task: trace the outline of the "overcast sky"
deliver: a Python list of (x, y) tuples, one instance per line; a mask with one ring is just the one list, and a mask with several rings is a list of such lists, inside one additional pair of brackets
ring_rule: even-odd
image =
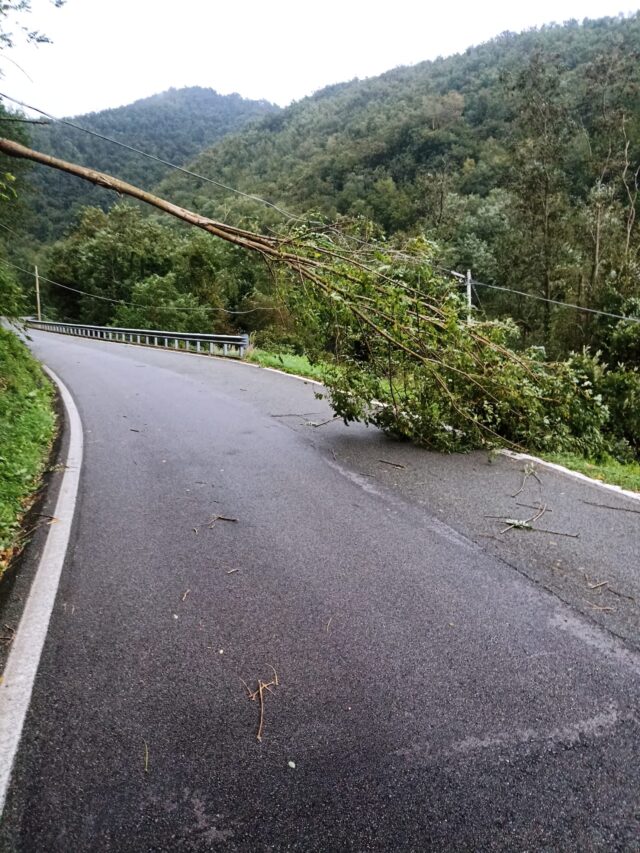
[(534, 2), (419, 2), (415, 0), (395, 0), (382, 4), (357, 0), (323, 0), (314, 4), (300, 0), (244, 0), (235, 4), (213, 0), (67, 0), (65, 7), (56, 10), (47, 0), (33, 0), (33, 12), (23, 22), (48, 34), (55, 43), (36, 47), (21, 45), (0, 56), (1, 90), (57, 115), (74, 115), (124, 104), (169, 88), (196, 85), (211, 87), (222, 93), (238, 92), (245, 97), (270, 100), (283, 106), (331, 83), (375, 75), (394, 67), (448, 55), (489, 39), (506, 30), (517, 31), (554, 21), (612, 16), (637, 10), (623, 0), (538, 0)]

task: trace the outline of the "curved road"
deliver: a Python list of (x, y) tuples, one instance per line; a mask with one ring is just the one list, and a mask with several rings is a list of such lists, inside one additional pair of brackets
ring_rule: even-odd
[[(38, 851), (381, 850), (637, 850), (640, 838), (640, 656), (571, 606), (522, 574), (517, 548), (465, 535), (444, 521), (438, 505), (394, 486), (405, 450), (365, 428), (320, 423), (331, 415), (311, 384), (235, 363), (35, 333), (33, 349), (68, 384), (84, 424), (85, 454), (75, 528), (29, 710), (0, 834), (2, 851)], [(365, 476), (350, 458), (373, 448), (381, 476)], [(276, 679), (279, 683), (264, 691), (264, 733), (257, 741), (261, 706), (247, 692)], [(556, 537), (543, 548), (576, 553), (580, 540)], [(619, 512), (610, 524), (632, 525), (638, 517)], [(516, 549), (506, 562), (494, 548)]]

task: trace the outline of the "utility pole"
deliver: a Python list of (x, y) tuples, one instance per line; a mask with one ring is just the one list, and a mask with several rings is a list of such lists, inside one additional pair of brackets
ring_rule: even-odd
[(35, 265), (35, 278), (36, 292), (37, 314), (37, 320), (41, 322), (41, 312), (40, 291), (38, 269)]
[(466, 275), (466, 285), (467, 307), (467, 316), (468, 322), (471, 322), (472, 306), (472, 281), (471, 270), (468, 269)]

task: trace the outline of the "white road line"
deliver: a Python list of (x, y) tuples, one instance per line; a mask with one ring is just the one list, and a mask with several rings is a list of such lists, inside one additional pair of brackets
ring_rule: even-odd
[(53, 372), (44, 368), (58, 387), (66, 410), (70, 434), (69, 447), (61, 486), (54, 514), (57, 522), (50, 525), (45, 545), (23, 614), (14, 638), (0, 687), (0, 816), (4, 808), (12, 771), (32, 693), (33, 686), (46, 636), (69, 540), (77, 497), (83, 451), (83, 434), (79, 414), (69, 391)]

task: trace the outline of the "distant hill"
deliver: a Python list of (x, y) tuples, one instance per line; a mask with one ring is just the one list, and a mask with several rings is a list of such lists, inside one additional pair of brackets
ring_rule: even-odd
[[(265, 101), (246, 100), (237, 94), (221, 95), (209, 88), (192, 87), (170, 90), (125, 106), (79, 116), (73, 121), (87, 128), (180, 165), (225, 136), (240, 130), (253, 120), (278, 111), (278, 107)], [(167, 174), (167, 168), (137, 154), (64, 125), (53, 124), (44, 126), (32, 126), (30, 139), (34, 148), (59, 157), (104, 171), (143, 187), (150, 188)], [(43, 167), (34, 167), (30, 180), (32, 191), (28, 204), (33, 212), (30, 225), (33, 234), (43, 240), (55, 239), (70, 225), (77, 210), (84, 205), (109, 206), (113, 201), (113, 195)]]
[[(508, 150), (522, 129), (517, 126), (525, 109), (527, 69), (538, 56), (548, 80), (539, 84), (554, 86), (558, 108), (571, 112), (577, 135), (597, 121), (597, 100), (604, 95), (606, 103), (614, 104), (622, 87), (626, 86), (627, 116), (636, 115), (628, 130), (635, 131), (638, 123), (640, 20), (639, 15), (546, 26), (519, 34), (505, 33), (488, 42), (451, 57), (398, 68), (374, 78), (332, 85), (262, 120), (243, 133), (200, 154), (191, 162), (192, 169), (249, 193), (255, 193), (300, 212), (314, 209), (334, 218), (336, 214), (365, 215), (381, 224), (387, 232), (420, 228), (442, 218), (440, 199), (449, 193), (484, 195), (508, 182), (514, 156)], [(248, 216), (275, 217), (197, 181), (175, 172), (162, 182), (159, 190), (212, 216), (228, 209), (231, 202)]]

